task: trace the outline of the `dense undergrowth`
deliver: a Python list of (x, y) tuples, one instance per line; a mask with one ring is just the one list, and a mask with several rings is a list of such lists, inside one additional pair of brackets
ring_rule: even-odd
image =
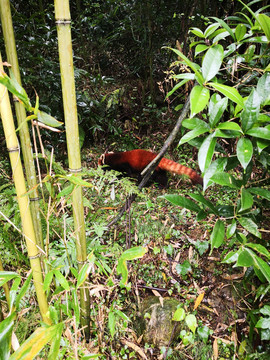
[[(85, 286), (91, 297), (90, 341), (86, 342), (80, 325), (77, 284), (82, 283), (77, 267), (71, 195), (75, 185), (68, 180), (64, 132), (56, 135), (47, 130), (41, 132), (46, 156), (39, 156), (40, 170), (41, 219), (46, 249), (44, 260), (45, 286), (53, 325), (48, 336), (45, 327), (39, 327), (40, 316), (30, 275), (26, 249), (20, 233), (21, 222), (7, 156), (0, 153), (0, 252), (5, 271), (13, 272), (9, 278), (1, 277), (1, 284), (10, 279), (12, 301), (16, 309), (15, 332), (20, 343), (30, 347), (42, 338), (49, 339), (39, 354), (41, 359), (56, 355), (60, 359), (139, 359), (269, 359), (270, 282), (269, 263), (269, 143), (270, 139), (269, 116), (269, 57), (270, 25), (269, 16), (258, 17), (259, 13), (267, 14), (268, 10), (255, 3), (259, 11), (255, 13), (245, 6), (224, 22), (223, 18), (203, 18), (205, 25), (191, 28), (183, 46), (189, 46), (190, 54), (178, 46), (175, 50), (162, 49), (164, 56), (147, 53), (147, 65), (138, 57), (139, 49), (130, 47), (125, 60), (122, 49), (118, 60), (112, 46), (126, 39), (124, 31), (102, 40), (106, 23), (102, 5), (98, 3), (91, 14), (96, 14), (96, 23), (91, 22), (91, 34), (98, 34), (98, 41), (92, 45), (90, 54), (84, 49), (86, 29), (74, 26), (77, 98), (82, 149), (83, 177), (91, 186), (83, 188), (89, 271)], [(181, 133), (170, 148), (167, 156), (204, 173), (204, 188), (193, 187), (187, 179), (171, 176), (168, 189), (161, 189), (154, 184), (138, 192), (136, 182), (96, 168), (98, 158), (105, 149), (120, 150), (147, 148), (158, 151), (168, 136), (181, 109), (189, 94), (191, 103), (189, 117), (184, 120)], [(55, 30), (46, 27), (39, 12), (32, 14), (37, 36), (32, 37), (20, 28), (29, 26), (20, 10), (14, 24), (19, 48), (28, 49), (20, 54), (26, 88), (29, 95), (34, 91), (37, 72), (45, 85), (39, 92), (41, 108), (62, 121), (61, 95)], [(179, 300), (178, 311), (170, 316), (184, 325), (177, 339), (161, 347), (145, 342), (139, 325), (141, 304), (153, 295), (162, 303), (167, 297)], [(137, 193), (136, 201), (115, 225), (108, 227), (108, 223), (115, 217), (129, 195)], [(162, 58), (156, 70), (161, 95), (153, 90), (149, 76), (152, 56), (156, 63)], [(8, 303), (1, 291), (2, 317), (8, 319)], [(49, 345), (52, 336), (59, 339), (59, 348), (52, 356)], [(116, 11), (110, 10), (106, 15), (112, 32)], [(123, 283), (124, 274), (119, 265), (128, 260), (128, 279)], [(125, 2), (121, 15), (127, 15), (129, 7), (137, 9), (135, 2)], [(35, 50), (42, 38), (46, 44), (36, 59)], [(84, 24), (89, 14), (87, 8), (75, 24)], [(49, 4), (44, 11), (49, 25), (53, 21)], [(169, 68), (166, 64), (175, 52), (177, 56)], [(112, 74), (105, 63), (120, 71)], [(5, 333), (6, 323), (2, 321), (0, 332)], [(171, 42), (164, 39), (162, 45), (171, 46)], [(164, 81), (158, 70), (166, 73)], [(0, 141), (4, 143), (1, 128)], [(140, 247), (148, 251), (143, 255)], [(152, 318), (148, 312), (144, 318)], [(133, 76), (139, 72), (139, 79)]]

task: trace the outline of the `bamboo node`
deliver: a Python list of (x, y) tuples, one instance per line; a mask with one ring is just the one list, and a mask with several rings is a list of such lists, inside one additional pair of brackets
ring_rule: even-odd
[(8, 152), (12, 153), (10, 152), (16, 152), (20, 150), (19, 146), (15, 147), (13, 147), (7, 148)]
[(77, 262), (78, 264), (83, 265), (87, 263), (87, 259), (83, 261), (77, 260)]
[(30, 261), (31, 260), (35, 259), (40, 258), (41, 254), (39, 253), (37, 253), (37, 254), (33, 256), (29, 256)]
[(29, 199), (31, 200), (29, 201), (39, 201), (40, 199), (40, 197), (34, 197)]
[(80, 173), (82, 170), (82, 166), (81, 168), (75, 169), (70, 169), (69, 167), (69, 172), (74, 173)]
[(71, 23), (71, 19), (57, 19), (55, 22), (56, 25), (67, 25)]

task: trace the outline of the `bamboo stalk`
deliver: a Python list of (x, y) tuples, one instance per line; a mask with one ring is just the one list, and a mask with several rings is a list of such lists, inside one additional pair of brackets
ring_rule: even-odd
[[(42, 229), (39, 208), (39, 196), (37, 188), (36, 174), (29, 131), (27, 122), (25, 121), (26, 117), (26, 112), (24, 106), (14, 97), (16, 115), (18, 122), (21, 145), (28, 187), (28, 190), (33, 189), (30, 196), (30, 205), (33, 222), (36, 236), (39, 247), (44, 251), (44, 245), (42, 233)], [(12, 65), (12, 71), (18, 83), (21, 85), (21, 78), (20, 74), (17, 54), (14, 34), (9, 0), (0, 0), (0, 11), (1, 21), (5, 44), (8, 62)]]
[[(33, 273), (33, 280), (35, 287), (40, 311), (44, 322), (51, 325), (51, 321), (48, 314), (48, 305), (45, 293), (43, 289), (43, 281), (40, 258), (39, 252), (37, 246), (33, 223), (32, 220), (29, 203), (29, 198), (26, 194), (26, 186), (20, 156), (20, 149), (18, 140), (16, 134), (8, 93), (6, 87), (0, 84), (0, 109), (1, 115), (7, 147), (9, 154), (15, 188), (16, 190), (21, 218), (23, 232), (25, 239), (31, 266)], [(3, 71), (1, 53), (0, 55), (0, 71)]]
[[(72, 48), (69, 1), (67, 0), (55, 0), (55, 16), (57, 28), (60, 65), (63, 99), (65, 120), (69, 168), (71, 173), (75, 174), (81, 178), (81, 162), (79, 140), (79, 134), (77, 112), (75, 87)], [(76, 187), (73, 192), (72, 197), (74, 222), (76, 241), (76, 246), (78, 266), (79, 271), (87, 260), (84, 215), (82, 189), (81, 187)], [(88, 288), (81, 289), (80, 290), (81, 316), (81, 325), (86, 327), (85, 332), (86, 339), (88, 340), (90, 336), (90, 298)]]

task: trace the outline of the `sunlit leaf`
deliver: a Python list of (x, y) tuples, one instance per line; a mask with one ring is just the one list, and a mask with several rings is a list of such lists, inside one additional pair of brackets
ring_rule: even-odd
[(197, 320), (195, 316), (196, 315), (190, 314), (188, 314), (185, 319), (185, 321), (190, 330), (195, 334), (196, 328), (198, 327)]
[(204, 57), (202, 64), (202, 72), (204, 79), (205, 82), (207, 82), (213, 78), (218, 72), (221, 66), (223, 59), (224, 53), (223, 48), (221, 45), (217, 44), (209, 48)]
[(174, 313), (172, 320), (175, 321), (181, 321), (185, 319), (185, 310), (182, 308), (178, 308)]
[(199, 85), (197, 85), (192, 88), (192, 90), (190, 94), (190, 99), (191, 117), (192, 117), (203, 110), (206, 106), (208, 103), (210, 96), (210, 91), (206, 87)]
[(260, 98), (256, 90), (254, 88), (248, 97), (244, 105), (243, 111), (241, 112), (240, 117), (243, 131), (246, 133), (247, 131), (251, 129), (256, 122), (258, 118), (260, 109)]
[(201, 135), (209, 131), (209, 128), (207, 124), (202, 124), (187, 133), (180, 139), (179, 146)]
[(245, 106), (244, 105), (244, 100), (236, 89), (232, 87), (223, 84), (215, 83), (209, 83), (208, 85), (212, 86), (214, 88), (220, 92), (225, 96), (226, 96), (231, 100), (237, 104), (241, 107)]
[(205, 139), (200, 147), (198, 154), (198, 162), (201, 172), (204, 173), (205, 169), (206, 171), (211, 163), (215, 148), (216, 142), (215, 133), (211, 133), (213, 134), (208, 135)]
[(247, 231), (256, 236), (259, 238), (261, 238), (261, 233), (259, 232), (257, 224), (251, 219), (246, 217), (241, 217), (237, 220), (239, 220), (239, 222)]
[(253, 146), (251, 141), (247, 138), (241, 137), (243, 138), (240, 138), (237, 144), (237, 148), (236, 151), (237, 157), (242, 166), (245, 171), (247, 167), (252, 158), (253, 152)]
[(209, 117), (209, 123), (212, 129), (213, 128), (214, 128), (221, 118), (227, 106), (228, 100), (228, 98), (227, 97), (221, 98), (219, 94), (216, 93), (212, 95), (210, 100), (208, 109)]

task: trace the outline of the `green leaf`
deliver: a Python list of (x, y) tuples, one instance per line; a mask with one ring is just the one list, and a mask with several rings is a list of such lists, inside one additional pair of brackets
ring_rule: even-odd
[(218, 215), (218, 212), (215, 206), (209, 200), (205, 199), (205, 198), (202, 194), (188, 193), (189, 196), (195, 200), (203, 204), (211, 210), (214, 214)]
[(240, 252), (236, 265), (237, 266), (245, 267), (249, 267), (253, 265), (254, 263), (252, 254), (249, 250), (245, 249), (244, 250)]
[(20, 278), (21, 280), (21, 276), (19, 275), (15, 272), (0, 271), (0, 286), (2, 286), (9, 281), (15, 278)]
[(258, 328), (266, 329), (270, 329), (270, 317), (266, 317), (268, 318), (260, 318), (258, 322), (256, 323), (255, 327)]
[(213, 128), (214, 128), (219, 121), (225, 110), (227, 106), (228, 100), (228, 98), (227, 97), (221, 98), (219, 94), (216, 93), (212, 95), (210, 100), (208, 109), (209, 117), (209, 123), (212, 129)]
[(91, 269), (93, 269), (93, 264), (95, 260), (95, 257), (93, 253), (92, 258), (92, 263), (88, 262), (84, 264), (80, 270), (79, 275), (78, 273), (77, 283), (76, 285), (77, 289), (81, 286), (82, 286), (85, 281), (88, 277), (90, 273)]
[(200, 338), (203, 340), (204, 344), (207, 344), (208, 339), (210, 335), (210, 329), (206, 326), (201, 326), (203, 327), (198, 327), (197, 332)]
[(235, 233), (236, 229), (236, 221), (237, 220), (233, 219), (231, 224), (227, 226), (226, 235), (227, 239), (231, 238)]
[[(270, 73), (268, 72), (266, 72), (259, 80), (257, 84), (257, 92), (260, 98), (260, 101), (262, 105), (267, 104), (270, 100)], [(267, 117), (268, 119), (269, 122), (269, 117)]]
[(254, 127), (246, 132), (247, 135), (253, 136), (259, 138), (270, 140), (270, 130), (268, 128), (264, 127)]
[(132, 260), (143, 257), (147, 251), (147, 250), (145, 247), (141, 246), (136, 246), (138, 247), (133, 247), (123, 252), (120, 258), (125, 261)]
[(195, 316), (196, 315), (190, 314), (188, 314), (185, 319), (185, 321), (190, 330), (195, 334), (196, 328), (198, 327), (197, 320)]
[(198, 154), (198, 162), (201, 172), (204, 173), (208, 168), (211, 163), (215, 148), (216, 142), (215, 133), (211, 133), (213, 134), (208, 135), (205, 139), (200, 147)]
[(188, 209), (192, 211), (198, 212), (201, 210), (199, 206), (196, 203), (185, 197), (180, 195), (168, 194), (165, 195), (161, 197), (165, 198), (168, 201), (175, 205)]
[(236, 89), (232, 87), (225, 85), (217, 83), (209, 83), (208, 85), (212, 86), (215, 89), (220, 92), (231, 100), (237, 104), (242, 108), (244, 105), (244, 100)]
[(246, 133), (247, 131), (251, 129), (258, 119), (260, 108), (260, 98), (256, 90), (254, 88), (248, 97), (244, 105), (243, 110), (240, 115), (241, 122), (243, 131)]
[(270, 282), (270, 268), (269, 266), (266, 262), (256, 255), (255, 256), (255, 261), (256, 265), (267, 280), (269, 284)]
[(253, 204), (253, 196), (244, 188), (242, 188), (241, 191), (241, 207), (239, 211), (244, 211), (251, 208)]
[(208, 49), (210, 47), (204, 44), (198, 44), (195, 48), (195, 57), (202, 52)]
[(196, 129), (196, 128), (200, 127), (205, 129), (210, 130), (210, 128), (208, 124), (204, 121), (198, 118), (194, 117), (192, 118), (184, 119), (182, 123), (182, 126), (190, 130)]
[(216, 17), (211, 17), (215, 20), (230, 34), (234, 41), (235, 40), (236, 40), (235, 36), (232, 29), (226, 24), (223, 20)]
[(240, 138), (237, 144), (237, 150), (236, 148), (237, 157), (242, 166), (245, 171), (247, 167), (252, 158), (253, 152), (253, 147), (252, 142), (248, 139), (243, 137), (241, 138)]
[(213, 78), (215, 77), (215, 76), (218, 72), (221, 66), (223, 60), (224, 52), (223, 48), (221, 45), (217, 44), (208, 49), (208, 50), (205, 55), (202, 64), (202, 72), (205, 82), (207, 82)]
[(210, 236), (211, 249), (210, 253), (211, 255), (214, 248), (219, 248), (222, 244), (224, 240), (225, 234), (225, 230), (224, 223), (219, 219), (218, 219), (215, 224), (214, 228)]
[(210, 180), (215, 173), (223, 172), (227, 164), (227, 159), (225, 158), (220, 158), (212, 162), (206, 171), (204, 175), (203, 188), (204, 192), (207, 188), (214, 181)]
[(210, 95), (210, 91), (206, 87), (199, 85), (195, 85), (192, 89), (190, 96), (191, 117), (192, 117), (203, 110), (206, 106), (208, 103)]
[(254, 194), (262, 197), (263, 198), (268, 199), (266, 200), (270, 201), (270, 191), (262, 188), (252, 187), (254, 188), (249, 188), (248, 191)]
[(269, 261), (270, 259), (270, 253), (263, 245), (254, 243), (246, 243), (245, 245), (251, 248), (267, 258)]
[(19, 100), (25, 107), (27, 111), (31, 111), (32, 109), (30, 101), (25, 91), (17, 81), (13, 73), (11, 73), (11, 77), (9, 78), (7, 74), (3, 72), (2, 72), (0, 76), (0, 83), (5, 86), (6, 86), (9, 91), (15, 96), (19, 99)]
[(9, 359), (11, 344), (11, 340), (14, 323), (14, 321), (16, 316), (16, 312), (13, 312), (2, 321), (0, 323), (0, 359), (4, 360)]
[(191, 32), (195, 35), (201, 38), (205, 38), (205, 36), (201, 29), (193, 27), (188, 31)]
[(209, 131), (209, 128), (207, 124), (201, 124), (196, 128), (192, 130), (187, 133), (181, 138), (178, 146), (179, 146), (201, 135)]
[(269, 42), (270, 40), (270, 17), (265, 14), (261, 14), (257, 15), (257, 18), (256, 18), (265, 34)]
[(110, 311), (108, 317), (108, 325), (111, 337), (113, 338), (115, 334), (116, 328), (116, 317), (114, 311)]
[(230, 122), (228, 121), (229, 122), (220, 123), (217, 128), (223, 130), (225, 130), (240, 131), (238, 132), (242, 133), (242, 129), (241, 128), (238, 124), (234, 122)]
[[(171, 91), (168, 92), (166, 96), (166, 100), (168, 98), (178, 89), (189, 81), (189, 79), (185, 79), (181, 81), (176, 84)], [(192, 77), (195, 78), (195, 75), (194, 74), (190, 74), (194, 76)]]
[(34, 359), (36, 356), (44, 347), (47, 344), (52, 340), (59, 335), (63, 328), (63, 324), (61, 323), (56, 325), (38, 328), (20, 347), (16, 352), (12, 354), (9, 360), (23, 360)]
[(66, 279), (59, 270), (54, 270), (54, 273), (55, 277), (63, 288), (67, 291), (71, 290), (70, 289), (70, 287), (68, 281)]
[(211, 24), (205, 29), (204, 33), (206, 38), (209, 38), (212, 34), (212, 38), (214, 33), (220, 26), (221, 25), (217, 23), (213, 23)]
[(211, 178), (214, 182), (222, 186), (226, 186), (237, 189), (239, 188), (239, 186), (233, 176), (227, 173), (223, 172), (218, 172), (220, 173), (215, 173)]
[(258, 230), (258, 226), (249, 218), (245, 217), (241, 217), (238, 219), (240, 224), (249, 232), (259, 238), (261, 238), (261, 235), (259, 231)]
[(196, 75), (198, 80), (201, 84), (203, 83), (203, 79), (202, 75), (198, 70), (198, 65), (189, 60), (184, 54), (177, 49), (169, 48), (169, 49), (173, 51), (183, 60), (185, 64), (191, 68)]
[(54, 271), (55, 270), (52, 270), (48, 272), (45, 276), (43, 286), (44, 291), (47, 291), (48, 290), (53, 279)]
[(185, 310), (182, 308), (178, 308), (174, 313), (172, 320), (174, 321), (178, 321), (179, 322), (184, 320), (185, 318)]
[(246, 26), (243, 24), (238, 24), (235, 30), (235, 35), (237, 42), (241, 41), (245, 35), (247, 30)]
[(42, 111), (38, 110), (37, 115), (38, 121), (48, 126), (54, 127), (58, 127), (62, 125), (63, 123), (64, 122), (60, 122), (50, 115)]
[(26, 292), (29, 288), (31, 284), (32, 276), (32, 271), (28, 276), (22, 287), (17, 295), (16, 299), (15, 304), (16, 309), (19, 309), (21, 299), (23, 298)]
[(222, 262), (223, 263), (229, 264), (233, 263), (237, 261), (239, 256), (239, 251), (235, 252), (237, 251), (230, 251), (225, 257)]

